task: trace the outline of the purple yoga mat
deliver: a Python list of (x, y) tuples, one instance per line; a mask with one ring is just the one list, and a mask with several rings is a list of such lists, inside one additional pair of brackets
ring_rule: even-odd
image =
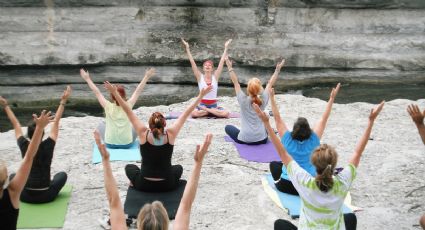
[(268, 163), (274, 161), (281, 161), (281, 160), (271, 141), (269, 141), (265, 144), (257, 145), (252, 145), (240, 144), (233, 141), (229, 136), (225, 136), (224, 138), (226, 142), (231, 142), (236, 146), (237, 150), (239, 153), (240, 157), (249, 161), (251, 161), (263, 163)]
[[(166, 114), (166, 119), (177, 119), (182, 113), (183, 112), (172, 111)], [(239, 118), (240, 116), (240, 114), (236, 112), (230, 112), (229, 118)], [(207, 117), (203, 117), (200, 119), (221, 119), (218, 117), (213, 116), (209, 116)]]

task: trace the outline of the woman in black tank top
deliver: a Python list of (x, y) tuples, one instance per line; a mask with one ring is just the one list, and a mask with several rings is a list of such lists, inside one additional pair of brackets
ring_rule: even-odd
[(39, 145), (41, 141), (42, 134), (44, 129), (49, 122), (54, 119), (49, 115), (52, 113), (43, 111), (39, 117), (33, 115), (36, 124), (36, 128), (30, 143), (20, 166), (14, 177), (9, 181), (9, 179), (6, 165), (0, 161), (0, 228), (5, 230), (16, 229), (17, 221), (19, 213), (20, 196), (30, 173), (31, 167)]
[(116, 87), (108, 82), (105, 82), (105, 86), (116, 99), (127, 115), (138, 135), (140, 143), (140, 149), (142, 157), (141, 169), (134, 164), (130, 164), (125, 167), (126, 174), (132, 185), (137, 189), (142, 191), (153, 192), (168, 191), (173, 189), (177, 186), (183, 171), (182, 165), (171, 165), (171, 158), (173, 151), (174, 143), (177, 136), (187, 119), (203, 97), (211, 90), (211, 86), (205, 88), (201, 90), (195, 101), (191, 103), (177, 120), (165, 130), (166, 125), (166, 121), (164, 117), (159, 111), (152, 114), (149, 120), (149, 128), (142, 122), (131, 109), (117, 91)]
[[(49, 137), (42, 141), (38, 147), (37, 153), (32, 164), (30, 174), (20, 198), (23, 202), (30, 203), (45, 203), (53, 201), (57, 196), (67, 180), (67, 174), (62, 171), (55, 174), (52, 181), (51, 178), (51, 165), (54, 154), (54, 150), (59, 133), (59, 125), (67, 100), (71, 94), (71, 87), (69, 85), (64, 91), (55, 115), (55, 120), (52, 125), (50, 130)], [(5, 111), (14, 128), (16, 139), (23, 159), (25, 157), (30, 141), (33, 137), (33, 135), (36, 125), (34, 122), (30, 122), (27, 129), (27, 137), (29, 138), (24, 137), (21, 126), (18, 120), (12, 110), (7, 104), (7, 100), (1, 97), (0, 98), (0, 104), (4, 105)]]

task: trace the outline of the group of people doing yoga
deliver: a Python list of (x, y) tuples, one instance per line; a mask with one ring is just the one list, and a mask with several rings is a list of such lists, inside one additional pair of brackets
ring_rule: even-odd
[[(172, 124), (168, 126), (164, 115), (159, 112), (154, 112), (145, 125), (132, 110), (138, 98), (149, 79), (155, 74), (155, 68), (148, 69), (131, 97), (127, 99), (124, 87), (105, 81), (104, 86), (110, 94), (111, 101), (107, 100), (90, 78), (88, 71), (81, 69), (80, 74), (94, 93), (105, 113), (105, 122), (99, 125), (94, 134), (94, 138), (102, 157), (105, 187), (110, 208), (110, 222), (112, 229), (127, 229), (125, 215), (109, 160), (108, 148), (129, 148), (137, 138), (142, 159), (141, 168), (133, 164), (126, 165), (125, 172), (132, 186), (138, 190), (148, 192), (164, 192), (176, 189), (184, 168), (180, 165), (172, 165), (171, 161), (175, 140), (188, 117), (216, 116), (225, 118), (229, 116), (229, 112), (217, 104), (218, 79), (225, 63), (235, 90), (241, 113), (241, 129), (231, 125), (225, 126), (225, 131), (235, 142), (250, 145), (264, 144), (270, 139), (278, 152), (281, 162), (270, 162), (270, 170), (278, 190), (287, 193), (301, 196), (302, 204), (298, 229), (305, 229), (356, 229), (357, 220), (355, 214), (343, 214), (342, 208), (344, 200), (356, 176), (356, 171), (376, 119), (384, 105), (383, 101), (369, 113), (368, 124), (355, 149), (346, 167), (336, 171), (338, 155), (334, 147), (320, 142), (335, 99), (340, 88), (340, 83), (332, 90), (325, 111), (317, 124), (312, 129), (306, 118), (299, 117), (290, 132), (281, 117), (274, 93), (273, 87), (286, 60), (279, 61), (265, 89), (258, 78), (253, 78), (248, 81), (246, 95), (241, 89), (237, 76), (227, 53), (231, 40), (226, 41), (224, 51), (216, 71), (212, 61), (203, 62), (203, 73), (198, 69), (190, 51), (189, 44), (182, 39), (199, 87), (199, 95)], [(66, 172), (59, 172), (51, 179), (51, 166), (55, 143), (58, 137), (60, 119), (63, 113), (65, 104), (71, 93), (69, 85), (62, 95), (56, 114), (52, 116), (50, 112), (42, 111), (40, 116), (33, 115), (32, 124), (29, 124), (27, 137), (23, 136), (20, 123), (16, 118), (6, 99), (0, 96), (0, 102), (14, 127), (16, 137), (23, 159), (17, 173), (9, 176), (5, 162), (0, 163), (0, 225), (5, 229), (16, 229), (20, 201), (32, 203), (44, 203), (53, 201), (67, 180)], [(211, 143), (212, 135), (207, 133), (203, 144), (197, 146), (194, 156), (194, 167), (186, 187), (173, 225), (174, 229), (189, 229), (191, 209), (197, 190), (203, 159)], [(161, 202), (156, 201), (141, 208), (137, 221), (137, 229), (168, 229), (169, 221), (168, 215)], [(421, 113), (417, 105), (410, 105), (407, 110), (415, 123), (425, 145), (425, 128), (424, 121), (425, 111)], [(278, 135), (270, 125), (268, 116), (264, 111), (270, 99)], [(297, 229), (293, 224), (286, 220), (277, 220), (274, 225), (274, 229)], [(46, 126), (52, 122), (49, 138), (41, 141)], [(425, 229), (425, 215), (421, 219), (421, 225)]]

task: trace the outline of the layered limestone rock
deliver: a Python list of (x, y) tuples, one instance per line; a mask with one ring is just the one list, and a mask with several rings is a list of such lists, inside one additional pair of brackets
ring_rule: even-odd
[[(223, 51), (225, 39), (233, 38), (229, 52), (242, 83), (246, 83), (247, 79), (257, 75), (265, 81), (272, 74), (277, 59), (286, 58), (285, 74), (288, 81), (278, 83), (278, 87), (339, 81), (352, 82), (404, 82), (423, 83), (425, 79), (425, 2), (421, 0), (356, 0), (352, 1), (334, 0), (229, 0), (209, 1), (205, 0), (147, 1), (64, 1), (56, 2), (52, 0), (38, 1), (22, 1), (0, 0), (0, 87), (27, 85), (84, 84), (77, 71), (81, 66), (89, 69), (98, 84), (106, 79), (126, 83), (137, 83), (147, 66), (158, 67), (158, 76), (150, 81), (159, 84), (195, 84), (180, 38), (184, 37), (189, 41), (193, 55), (200, 66), (205, 59), (212, 59), (217, 63)], [(225, 77), (222, 83), (230, 84), (229, 78)]]

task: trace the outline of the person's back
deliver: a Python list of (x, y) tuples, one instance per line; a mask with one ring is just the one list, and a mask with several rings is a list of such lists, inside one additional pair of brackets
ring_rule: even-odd
[[(241, 116), (241, 127), (240, 132), (238, 135), (238, 139), (244, 142), (257, 142), (263, 140), (267, 138), (267, 134), (263, 124), (255, 112), (252, 107), (252, 101), (251, 97), (246, 95), (243, 91), (239, 91), (237, 95), (237, 99), (240, 106)], [(261, 95), (262, 103), (260, 107), (263, 111), (267, 105), (268, 101), (268, 93), (264, 89)]]
[[(105, 113), (105, 142), (110, 145), (126, 145), (131, 144), (134, 140), (132, 130), (132, 126), (127, 116), (122, 107), (112, 102), (107, 101), (104, 109)], [(133, 105), (127, 102), (132, 109)]]
[(2, 198), (1, 196), (0, 199), (0, 217), (1, 229), (7, 230), (12, 229), (16, 229), (17, 222), (19, 211), (19, 209), (14, 208), (12, 204), (8, 189), (7, 188), (3, 190)]
[[(317, 148), (320, 144), (320, 139), (313, 131), (307, 139), (301, 141), (293, 138), (292, 136), (292, 132), (287, 131), (282, 138), (281, 141), (287, 151), (292, 158), (297, 162), (299, 166), (305, 170), (311, 175), (316, 177), (316, 169), (312, 163), (310, 159), (313, 152), (315, 148)], [(281, 178), (288, 179), (286, 167), (283, 167), (282, 170)]]
[(321, 191), (316, 183), (316, 179), (300, 167), (295, 161), (291, 161), (288, 165), (288, 174), (291, 181), (302, 199), (302, 205), (300, 209), (300, 218), (298, 228), (301, 229), (345, 229), (344, 219), (342, 210), (344, 201), (347, 194), (355, 177), (356, 168), (350, 164), (343, 170), (333, 177), (333, 185), (331, 189), (326, 192)]
[[(161, 140), (165, 137), (167, 142), (156, 145), (149, 142), (147, 137), (145, 138), (147, 139), (145, 143), (140, 145), (140, 150), (142, 158), (141, 174), (147, 177), (155, 177), (164, 178), (171, 173), (171, 160), (173, 152), (174, 146), (168, 142), (168, 135), (164, 134), (166, 135), (162, 135)], [(147, 135), (150, 133), (147, 131)]]
[[(41, 142), (38, 149), (31, 168), (30, 174), (27, 181), (25, 188), (39, 189), (46, 188), (50, 187), (51, 171), (51, 166), (55, 144), (55, 141), (49, 137)], [(29, 144), (28, 140), (21, 135), (17, 142), (21, 152), (22, 158), (24, 158)]]

